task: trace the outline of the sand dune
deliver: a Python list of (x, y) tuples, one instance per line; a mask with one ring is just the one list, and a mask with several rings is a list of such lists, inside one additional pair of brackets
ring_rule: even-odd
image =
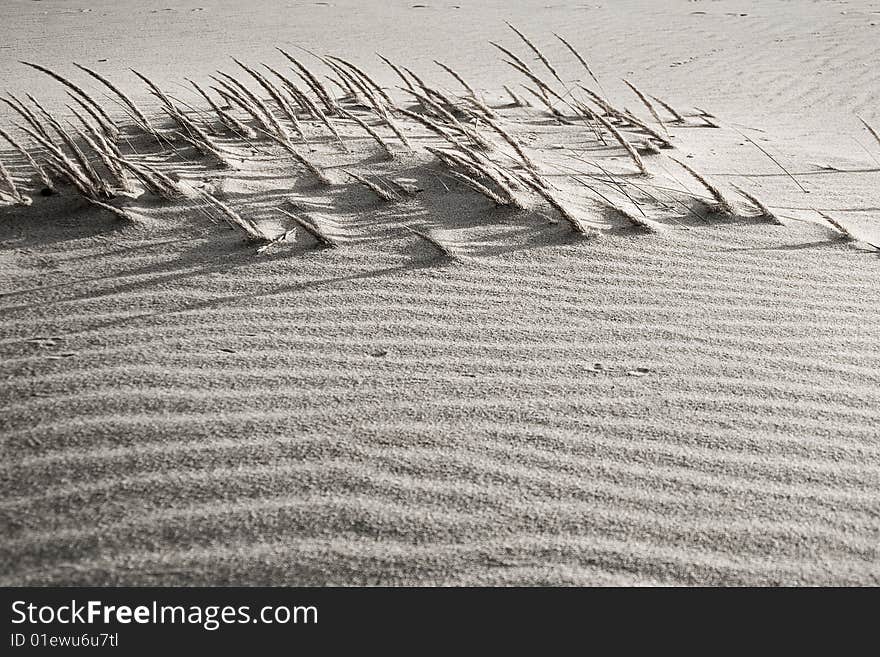
[[(303, 121), (310, 145), (296, 144), (333, 182), (323, 186), (266, 139), (255, 150), (229, 134), (215, 137), (235, 165), (222, 170), (193, 155), (171, 156), (135, 130), (129, 137), (137, 158), (175, 176), (186, 190), (206, 190), (269, 232), (295, 228), (297, 237), (258, 254), (238, 233), (203, 216), (195, 193), (173, 203), (146, 195), (123, 202), (134, 221), (127, 225), (68, 191), (40, 198), (23, 161), (7, 149), (0, 156), (34, 202), (0, 207), (0, 350), (2, 354), (1, 583), (11, 584), (705, 584), (716, 585), (877, 584), (880, 579), (880, 341), (878, 193), (880, 149), (855, 116), (878, 126), (878, 70), (868, 55), (880, 18), (873, 4), (757, 2), (620, 2), (608, 7), (474, 2), (413, 8), (411, 3), (260, 4), (246, 11), (229, 2), (181, 3), (167, 12), (128, 3), (91, 2), (91, 13), (47, 1), (4, 4), (4, 30), (16, 36), (0, 54), (12, 93), (32, 93), (60, 113), (66, 101), (63, 87), (14, 61), (36, 61), (74, 77), (71, 61), (97, 67), (156, 117), (159, 104), (125, 68), (133, 66), (183, 98), (182, 78), (236, 70), (227, 53), (251, 63), (284, 61), (272, 46), (300, 45), (353, 58), (406, 106), (392, 73), (371, 55), (375, 49), (458, 95), (462, 90), (431, 61), (442, 58), (473, 84), (535, 159), (557, 197), (583, 223), (584, 237), (532, 193), (523, 211), (501, 208), (453, 179), (425, 147), (443, 143), (420, 126), (403, 121), (413, 154), (383, 128), (397, 155), (384, 161), (374, 141), (350, 121), (338, 120), (348, 153), (316, 122)], [(496, 40), (526, 56), (522, 45), (498, 17), (500, 8), (553, 58), (566, 82), (584, 74), (552, 37), (558, 31), (587, 53), (609, 97), (646, 121), (652, 118), (620, 81), (625, 76), (686, 114), (686, 124), (667, 123), (676, 149), (642, 153), (651, 177), (641, 176), (609, 133), (601, 144), (584, 122), (558, 123), (539, 107), (510, 107), (501, 86), (521, 81), (485, 41)], [(572, 167), (591, 172), (571, 154), (597, 162), (638, 197), (656, 232), (640, 230), (570, 177)], [(670, 153), (713, 180), (734, 205), (734, 213), (706, 213), (707, 190), (669, 157)], [(420, 189), (386, 204), (343, 170)], [(325, 249), (277, 208), (301, 214), (339, 244)], [(752, 191), (778, 215), (782, 226), (763, 219), (733, 185)], [(456, 256), (447, 259), (405, 225), (435, 237)], [(509, 149), (494, 134), (497, 161), (513, 162)], [(720, 127), (708, 127), (696, 107), (710, 112)], [(20, 120), (4, 107), (0, 128)], [(127, 37), (152, 46), (133, 52)], [(848, 240), (826, 216), (853, 231)], [(650, 139), (629, 128), (634, 144)], [(55, 17), (44, 31), (40, 11)]]

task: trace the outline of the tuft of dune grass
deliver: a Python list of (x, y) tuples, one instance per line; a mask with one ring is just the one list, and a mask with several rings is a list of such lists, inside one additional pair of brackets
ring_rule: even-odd
[(441, 258), (452, 260), (458, 260), (459, 258), (457, 254), (452, 248), (429, 233), (415, 229), (407, 225), (403, 224), (403, 228), (415, 236), (427, 243)]
[(732, 205), (717, 186), (687, 164), (676, 158), (670, 158), (684, 169), (708, 191), (714, 202), (707, 206), (710, 212), (716, 213), (721, 212), (731, 215), (735, 213)]
[(101, 116), (102, 122), (116, 136), (118, 136), (118, 129), (112, 119), (97, 101), (91, 97), (88, 93), (79, 86), (58, 73), (41, 65), (22, 61), (21, 63), (45, 74), (51, 77), (67, 87), (87, 103)]
[(327, 248), (334, 248), (338, 246), (337, 242), (326, 233), (322, 229), (318, 224), (314, 222), (282, 208), (276, 208), (291, 219), (302, 229), (314, 239), (319, 246)]

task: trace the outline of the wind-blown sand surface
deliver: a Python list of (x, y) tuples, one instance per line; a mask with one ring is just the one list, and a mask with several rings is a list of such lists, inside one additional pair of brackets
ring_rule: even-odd
[[(462, 91), (432, 60), (453, 65), (499, 113), (594, 234), (577, 239), (545, 203), (514, 213), (451, 181), (423, 146), (438, 144), (425, 130), (406, 124), (418, 152), (383, 162), (375, 145), (357, 126), (345, 125), (346, 154), (315, 127), (312, 153), (335, 184), (322, 187), (265, 141), (259, 153), (222, 141), (246, 160), (218, 170), (193, 157), (150, 160), (268, 227), (289, 228), (275, 208), (294, 207), (340, 242), (337, 249), (316, 249), (305, 233), (260, 253), (185, 204), (138, 198), (126, 206), (136, 222), (126, 226), (67, 192), (22, 206), (0, 206), (1, 584), (877, 584), (880, 579), (880, 255), (880, 148), (855, 116), (880, 126), (880, 69), (874, 60), (880, 29), (880, 3), (767, 1), (559, 3), (271, 2), (140, 3), (13, 1), (0, 5), (2, 86), (20, 96), (29, 92), (59, 113), (68, 101), (61, 86), (17, 61), (47, 65), (98, 91), (70, 62), (95, 67), (158, 117), (158, 104), (127, 68), (134, 67), (189, 103), (197, 100), (175, 83), (236, 69), (229, 57), (283, 64), (274, 47), (301, 46), (350, 58), (405, 101), (375, 50), (456, 94)], [(620, 81), (625, 77), (688, 115), (686, 125), (668, 124), (676, 150), (643, 155), (652, 178), (632, 178), (633, 165), (612, 141), (602, 147), (583, 123), (560, 125), (538, 108), (507, 107), (502, 87), (522, 80), (486, 41), (528, 54), (503, 20), (523, 28), (571, 81), (584, 73), (552, 34), (560, 32), (585, 54), (611, 98), (648, 121), (647, 111)], [(566, 175), (572, 151), (600, 162), (623, 180), (692, 191), (694, 204), (653, 206), (654, 234), (630, 228)], [(384, 205), (340, 169), (410, 181), (423, 191)], [(667, 157), (670, 153), (706, 175), (737, 203), (735, 216), (706, 214), (699, 207), (706, 190)], [(785, 224), (767, 223), (734, 191), (734, 183), (759, 196)], [(457, 260), (444, 259), (401, 224), (429, 232), (455, 251)], [(3, 149), (1, 156), (26, 190), (27, 167)], [(840, 221), (859, 239), (845, 240), (821, 213)], [(694, 107), (710, 112), (721, 127), (706, 127)], [(794, 175), (793, 179), (743, 135), (753, 139)], [(18, 119), (2, 106), (0, 128)]]

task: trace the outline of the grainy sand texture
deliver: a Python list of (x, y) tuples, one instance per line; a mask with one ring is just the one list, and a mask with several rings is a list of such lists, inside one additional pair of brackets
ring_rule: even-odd
[(767, 0), (568, 2), (364, 2), (5, 0), (0, 10), (0, 196), (0, 580), (1, 584), (538, 585), (876, 585), (880, 579), (880, 137), (879, 1), (874, 0), (791, 2)]

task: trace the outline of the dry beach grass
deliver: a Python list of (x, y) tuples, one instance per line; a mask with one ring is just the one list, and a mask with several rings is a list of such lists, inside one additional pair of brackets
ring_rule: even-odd
[[(849, 16), (816, 2), (786, 28), (785, 3), (621, 3), (621, 9), (547, 9), (536, 25), (510, 8), (509, 25), (492, 20), (488, 9), (392, 6), (387, 11), (406, 26), (412, 13), (433, 12), (437, 33), (403, 52), (377, 40), (347, 50), (314, 28), (311, 36), (273, 34), (271, 7), (258, 2), (246, 19), (229, 2), (175, 20), (135, 9), (158, 41), (192, 40), (179, 62), (138, 61), (109, 36), (71, 54), (21, 51), (1, 55), (11, 72), (0, 117), (3, 584), (876, 584), (880, 577), (880, 446), (874, 408), (880, 403), (878, 156), (872, 95), (849, 97), (835, 122), (781, 114), (785, 94), (811, 99), (819, 82), (806, 77), (771, 85), (781, 73), (754, 60), (752, 48), (717, 53), (691, 46), (708, 63), (689, 81), (653, 69), (685, 29), (690, 42), (719, 29), (734, 41), (754, 32), (767, 49), (785, 29), (809, 34), (812, 25), (830, 25), (822, 42), (859, 78), (828, 83), (847, 90), (880, 87), (876, 67), (863, 67)], [(355, 35), (369, 22), (362, 5), (298, 6), (288, 10), (303, 30), (319, 11)], [(208, 58), (193, 37), (235, 24), (262, 45), (222, 49)], [(713, 98), (699, 81), (744, 66), (762, 83)], [(665, 37), (632, 45), (632, 12), (645, 10)], [(9, 8), (8, 30), (33, 31), (28, 7)], [(736, 6), (754, 22), (745, 30), (723, 11)], [(98, 3), (110, 22), (125, 20), (109, 3)], [(110, 50), (119, 61), (104, 65), (94, 48)], [(43, 2), (45, 11), (63, 11), (63, 3)], [(448, 50), (446, 37), (474, 58)]]

